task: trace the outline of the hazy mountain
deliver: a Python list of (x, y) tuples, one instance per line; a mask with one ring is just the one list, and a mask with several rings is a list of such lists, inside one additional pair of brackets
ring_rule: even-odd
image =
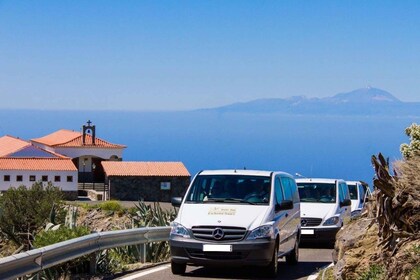
[(295, 96), (288, 98), (284, 98), (260, 99), (248, 102), (236, 103), (224, 106), (205, 110), (221, 112), (267, 113), (301, 114), (344, 115), (384, 115), (407, 116), (420, 116), (420, 102), (403, 102), (388, 92), (377, 88), (368, 87), (359, 89), (349, 92), (336, 94), (335, 96), (322, 98), (308, 98), (304, 96)]

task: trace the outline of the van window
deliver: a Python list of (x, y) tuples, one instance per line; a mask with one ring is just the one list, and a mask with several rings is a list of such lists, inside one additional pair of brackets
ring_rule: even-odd
[(284, 192), (284, 196), (285, 200), (293, 200), (292, 195), (292, 190), (290, 182), (287, 177), (281, 177), (281, 183), (283, 187)]
[(342, 184), (340, 184), (338, 185), (339, 193), (339, 202), (343, 202), (344, 198), (344, 196)]
[(365, 197), (365, 187), (363, 185), (359, 185), (359, 191), (360, 195), (359, 199), (361, 203), (362, 202), (363, 204)]
[(275, 182), (275, 196), (277, 204), (281, 203), (284, 199), (283, 189), (280, 181), (279, 177), (276, 177)]
[(358, 199), (357, 192), (357, 186), (352, 184), (349, 184), (348, 186), (350, 194), (350, 198), (353, 200), (357, 200)]
[(343, 187), (344, 200), (345, 199), (350, 199), (350, 196), (348, 187), (346, 183), (341, 183)]
[(291, 185), (292, 195), (292, 199), (294, 203), (298, 203), (300, 201), (299, 196), (298, 190), (295, 180), (291, 178), (287, 178), (289, 179), (290, 187)]
[(297, 191), (297, 187), (295, 182), (292, 178), (286, 177), (281, 177), (281, 183), (283, 187), (284, 191), (285, 200), (290, 200), (296, 203), (297, 202), (299, 202), (299, 196)]
[(298, 182), (298, 189), (301, 202), (311, 202), (315, 203), (319, 202), (324, 203), (336, 203), (336, 184), (332, 183), (304, 183)]
[(260, 204), (268, 204), (270, 200), (271, 186), (271, 181), (270, 177), (260, 176), (234, 175), (198, 175), (195, 179), (191, 188), (186, 196), (186, 202), (195, 203), (237, 203)]
[(350, 199), (350, 196), (348, 191), (348, 187), (346, 183), (339, 183), (339, 201), (342, 202), (345, 200), (343, 199)]

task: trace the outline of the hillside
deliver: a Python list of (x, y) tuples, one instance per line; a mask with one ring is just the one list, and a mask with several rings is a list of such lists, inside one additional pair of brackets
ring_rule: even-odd
[(390, 93), (382, 89), (367, 87), (344, 93), (337, 94), (331, 97), (319, 98), (309, 98), (305, 96), (295, 96), (288, 98), (282, 98), (260, 99), (248, 102), (242, 102), (214, 108), (204, 109), (206, 111), (213, 111), (225, 113), (227, 112), (260, 113), (272, 113), (274, 112), (288, 114), (311, 115), (363, 115), (361, 116), (371, 115), (418, 116), (420, 111), (420, 102), (405, 102), (401, 101)]

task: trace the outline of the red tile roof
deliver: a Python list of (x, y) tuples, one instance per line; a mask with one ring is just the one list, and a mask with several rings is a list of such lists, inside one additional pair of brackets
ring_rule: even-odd
[(0, 158), (0, 170), (22, 170), (45, 171), (78, 171), (71, 159), (67, 158)]
[(109, 161), (102, 161), (101, 163), (107, 176), (161, 176), (159, 177), (168, 176), (190, 176), (190, 174), (182, 162), (131, 162)]
[(63, 129), (53, 133), (40, 138), (32, 139), (31, 141), (53, 147), (87, 147), (93, 148), (91, 147), (106, 148), (127, 148), (124, 145), (114, 144), (101, 139), (95, 136), (95, 144), (93, 144), (93, 137), (86, 133), (85, 144), (83, 144), (83, 135), (81, 132), (77, 132)]
[(0, 138), (0, 157), (3, 157), (20, 150), (23, 148), (31, 145), (30, 143), (26, 141), (12, 136), (6, 135)]
[(8, 157), (12, 158), (17, 157), (22, 157), (33, 158), (31, 157), (40, 158), (48, 158), (52, 157), (69, 158), (63, 155), (50, 151), (48, 151), (39, 147), (34, 146), (33, 144), (27, 141), (11, 136), (7, 135), (0, 138), (0, 157)]

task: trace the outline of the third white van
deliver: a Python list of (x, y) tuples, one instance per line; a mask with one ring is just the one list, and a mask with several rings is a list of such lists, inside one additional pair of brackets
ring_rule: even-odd
[(354, 217), (360, 215), (365, 205), (366, 199), (371, 195), (369, 187), (367, 185), (363, 185), (362, 182), (358, 181), (346, 181), (346, 182), (348, 186), (350, 195), (351, 203), (351, 216)]

